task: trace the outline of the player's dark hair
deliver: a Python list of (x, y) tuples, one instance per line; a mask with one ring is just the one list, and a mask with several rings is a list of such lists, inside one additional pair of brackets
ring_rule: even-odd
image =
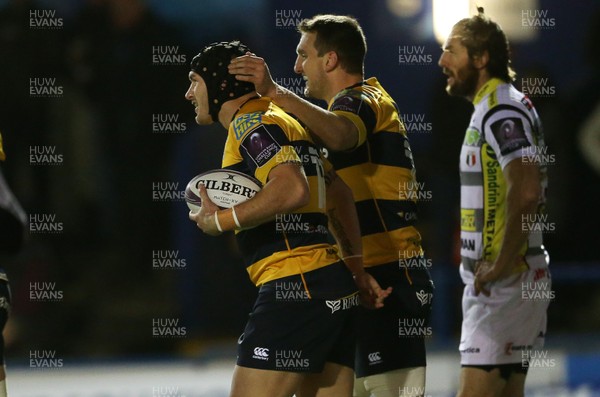
[(363, 74), (364, 68), (364, 60), (367, 48), (366, 41), (363, 31), (358, 22), (354, 17), (348, 16), (327, 14), (325, 15), (317, 15), (309, 19), (305, 19), (296, 27), (300, 33), (316, 33), (316, 39), (314, 44), (319, 56), (323, 56), (327, 51), (334, 51), (336, 52), (342, 68), (347, 72), (353, 74)]
[(255, 90), (253, 83), (239, 81), (234, 78), (236, 77), (228, 72), (228, 66), (232, 58), (244, 55), (249, 51), (248, 47), (238, 41), (232, 41), (226, 42), (213, 43), (207, 46), (197, 55), (192, 60), (190, 64), (191, 70), (201, 76), (206, 85), (209, 104), (209, 113), (214, 121), (218, 121), (218, 114), (223, 104), (228, 101), (235, 99)]
[(470, 58), (481, 56), (486, 50), (489, 55), (489, 61), (486, 67), (491, 76), (499, 78), (507, 82), (515, 81), (516, 73), (511, 66), (509, 41), (499, 25), (488, 18), (484, 13), (483, 7), (477, 7), (478, 14), (471, 17), (463, 19), (456, 23), (453, 30), (457, 30), (461, 37), (460, 41), (467, 49)]

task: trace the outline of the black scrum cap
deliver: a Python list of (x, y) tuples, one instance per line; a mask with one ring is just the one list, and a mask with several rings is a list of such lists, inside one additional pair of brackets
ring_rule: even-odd
[(228, 73), (228, 65), (233, 58), (243, 55), (249, 51), (248, 47), (238, 41), (214, 43), (207, 46), (197, 55), (191, 61), (191, 70), (201, 76), (206, 84), (209, 104), (209, 113), (214, 121), (218, 121), (218, 114), (223, 103), (230, 100), (235, 99), (254, 90), (253, 84), (236, 80), (234, 75)]

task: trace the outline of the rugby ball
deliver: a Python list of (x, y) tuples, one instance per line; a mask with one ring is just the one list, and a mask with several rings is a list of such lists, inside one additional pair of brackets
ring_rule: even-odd
[(261, 189), (261, 184), (258, 180), (240, 172), (226, 169), (216, 169), (199, 174), (190, 180), (185, 189), (185, 201), (192, 212), (199, 212), (201, 205), (201, 199), (199, 193), (199, 187), (202, 183), (206, 188), (208, 197), (220, 208), (230, 208), (251, 198)]

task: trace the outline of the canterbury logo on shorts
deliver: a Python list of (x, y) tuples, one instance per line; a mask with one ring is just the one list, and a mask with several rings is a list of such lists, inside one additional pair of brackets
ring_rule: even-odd
[(326, 300), (325, 302), (327, 306), (331, 309), (332, 314), (340, 310), (346, 310), (359, 305), (360, 301), (359, 293), (357, 292), (349, 296), (341, 298), (337, 300)]
[(368, 359), (371, 366), (372, 365), (377, 364), (382, 362), (381, 353), (379, 352), (373, 352), (368, 355)]
[(254, 353), (252, 357), (256, 359), (268, 361), (269, 357), (269, 348), (255, 347), (253, 351), (253, 353)]

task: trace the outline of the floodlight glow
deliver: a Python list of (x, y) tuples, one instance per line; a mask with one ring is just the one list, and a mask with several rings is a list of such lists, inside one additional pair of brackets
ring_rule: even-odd
[(432, 8), (433, 14), (433, 20), (434, 34), (439, 44), (444, 43), (451, 30), (455, 23), (464, 18), (469, 17), (470, 4), (470, 0), (433, 0)]

